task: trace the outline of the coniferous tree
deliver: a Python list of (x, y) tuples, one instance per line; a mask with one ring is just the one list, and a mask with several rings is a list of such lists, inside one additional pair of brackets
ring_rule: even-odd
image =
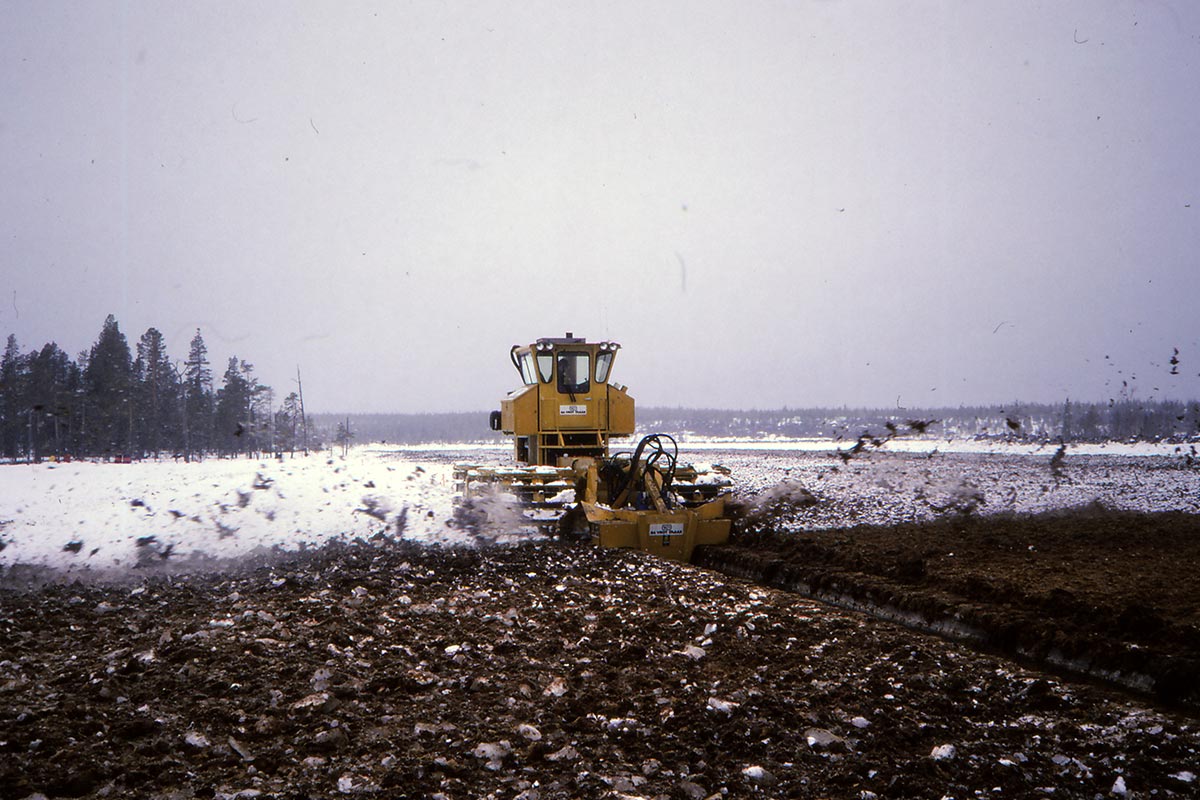
[(297, 392), (291, 392), (285, 398), (280, 408), (275, 414), (275, 423), (276, 447), (278, 452), (285, 450), (293, 454), (299, 442), (299, 428), (301, 420), (301, 411), (299, 398)]
[(28, 393), (31, 454), (35, 461), (48, 453), (60, 457), (73, 449), (73, 431), (81, 379), (79, 369), (65, 352), (52, 342), (47, 344), (39, 351), (31, 353), (28, 358)]
[(247, 380), (236, 357), (231, 357), (224, 375), (222, 387), (217, 392), (214, 430), (216, 447), (221, 453), (230, 454), (248, 452), (251, 447), (250, 426), (250, 419), (252, 395), (252, 386)]
[(173, 368), (167, 355), (163, 335), (153, 327), (145, 332), (137, 344), (137, 358), (134, 369), (137, 386), (137, 406), (135, 416), (138, 421), (140, 449), (144, 452), (151, 452), (157, 457), (164, 447), (175, 449), (179, 442), (176, 411), (179, 388)]
[(21, 436), (21, 425), (20, 416), (25, 409), (24, 384), (25, 375), (24, 358), (20, 352), (15, 334), (9, 334), (3, 355), (0, 359), (0, 454), (7, 458), (16, 458), (19, 452)]
[(184, 423), (187, 439), (184, 444), (185, 456), (197, 452), (207, 452), (213, 445), (211, 438), (214, 406), (213, 381), (207, 350), (199, 328), (191, 341), (183, 375), (184, 409), (185, 419)]
[(254, 373), (254, 366), (242, 359), (239, 363), (239, 370), (249, 395), (246, 413), (245, 433), (242, 452), (260, 452), (269, 442), (269, 431), (271, 424), (271, 410), (274, 400), (273, 390), (260, 383)]
[(108, 315), (100, 335), (90, 352), (84, 378), (87, 400), (88, 424), (87, 443), (91, 452), (98, 455), (128, 454), (132, 448), (133, 374), (132, 356), (126, 339), (113, 315)]
[(274, 406), (274, 392), (272, 388), (259, 382), (255, 378), (253, 382), (251, 406), (251, 426), (254, 449), (260, 452), (266, 450), (273, 454), (278, 453), (278, 446), (276, 440), (275, 422), (273, 410)]

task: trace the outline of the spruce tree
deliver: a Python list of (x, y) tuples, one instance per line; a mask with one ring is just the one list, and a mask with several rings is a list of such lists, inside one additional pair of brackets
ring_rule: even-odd
[(29, 424), (32, 428), (29, 439), (33, 447), (33, 458), (38, 459), (47, 454), (61, 456), (72, 450), (72, 437), (80, 384), (79, 370), (67, 354), (51, 341), (39, 351), (30, 353), (28, 360), (28, 380)]
[(199, 328), (191, 341), (183, 375), (184, 409), (187, 440), (184, 445), (186, 454), (207, 452), (213, 445), (211, 438), (213, 410), (214, 406), (212, 374), (205, 344)]
[(0, 454), (7, 458), (16, 458), (21, 446), (22, 414), (25, 410), (24, 386), (25, 376), (25, 360), (20, 352), (15, 334), (10, 334), (2, 357), (0, 357)]
[(128, 455), (132, 447), (133, 426), (132, 421), (133, 366), (129, 346), (113, 315), (108, 315), (98, 339), (90, 352), (84, 377), (88, 403), (88, 442), (91, 453), (105, 456)]
[(251, 405), (253, 388), (241, 366), (250, 366), (239, 362), (236, 357), (231, 357), (224, 375), (222, 387), (217, 393), (215, 419), (215, 438), (217, 447), (221, 452), (229, 454), (248, 452), (251, 448)]
[(157, 457), (164, 447), (176, 448), (177, 440), (174, 411), (177, 406), (176, 397), (178, 390), (174, 371), (167, 355), (163, 335), (152, 326), (143, 334), (137, 345), (137, 357), (134, 370), (138, 386), (136, 416), (139, 432), (139, 442), (141, 449), (152, 453)]
[(298, 431), (301, 420), (301, 407), (297, 392), (290, 392), (284, 400), (280, 409), (275, 414), (276, 447), (279, 452), (286, 450), (293, 454), (299, 442)]

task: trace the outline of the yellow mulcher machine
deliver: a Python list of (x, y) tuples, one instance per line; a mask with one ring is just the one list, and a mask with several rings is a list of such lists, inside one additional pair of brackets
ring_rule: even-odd
[(513, 459), (518, 467), (492, 467), (473, 464), (456, 464), (456, 487), (466, 504), (499, 485), (519, 497), (529, 524), (553, 529), (566, 538), (592, 540), (603, 546), (641, 549), (672, 560), (688, 561), (696, 545), (727, 543), (732, 523), (725, 513), (726, 496), (732, 488), (727, 469), (701, 469), (679, 463), (676, 441), (665, 433), (644, 436), (632, 451), (609, 454), (610, 438), (634, 434), (634, 401), (624, 387), (610, 379), (619, 344), (612, 342), (591, 343), (568, 332), (564, 338), (541, 338), (529, 345), (513, 345), (509, 355), (523, 383), (502, 400), (500, 410), (491, 412), (490, 428), (514, 436)]

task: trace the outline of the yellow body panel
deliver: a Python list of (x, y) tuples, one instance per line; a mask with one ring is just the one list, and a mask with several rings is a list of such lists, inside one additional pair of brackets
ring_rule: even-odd
[(627, 509), (613, 509), (588, 503), (581, 504), (587, 519), (592, 526), (596, 539), (601, 546), (643, 550), (668, 559), (685, 562), (690, 560), (692, 552), (697, 545), (722, 544), (729, 540), (731, 520), (721, 518), (724, 513), (724, 498), (719, 498), (695, 509), (680, 508), (664, 512)]
[(623, 387), (608, 385), (608, 428), (611, 435), (632, 435), (635, 430), (635, 421), (634, 400), (627, 393)]
[(502, 426), (506, 433), (526, 434), (538, 432), (538, 394), (535, 386), (526, 386), (510, 393), (508, 397), (501, 401)]

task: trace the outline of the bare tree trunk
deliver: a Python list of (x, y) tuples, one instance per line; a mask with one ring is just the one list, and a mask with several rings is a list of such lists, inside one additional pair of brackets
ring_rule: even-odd
[(301, 418), (303, 441), (303, 451), (306, 456), (308, 455), (308, 431), (306, 417), (304, 407), (303, 392), (299, 365), (297, 368), (297, 377), (296, 381), (298, 385), (299, 408)]

